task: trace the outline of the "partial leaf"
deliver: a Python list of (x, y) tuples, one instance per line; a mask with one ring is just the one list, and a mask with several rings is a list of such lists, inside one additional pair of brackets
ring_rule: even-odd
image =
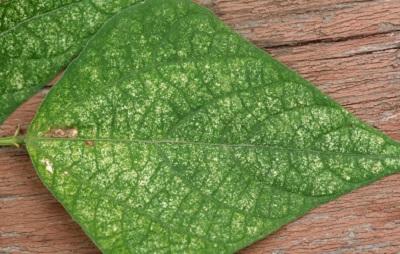
[(27, 147), (39, 175), (43, 182), (104, 253), (232, 253), (267, 235), (319, 205), (400, 169), (400, 145), (386, 136), (361, 122), (299, 76), (231, 31), (208, 11), (188, 1), (149, 0), (145, 4), (131, 7), (118, 14), (101, 29), (76, 62), (72, 64), (60, 82), (52, 90), (41, 107), (27, 135)]
[(0, 3), (0, 124), (24, 101), (38, 91), (52, 79), (62, 69), (70, 63), (73, 58), (77, 56), (87, 42), (107, 20), (120, 10), (137, 3), (141, 0), (124, 0), (104, 1), (82, 0), (45, 1), (19, 0)]

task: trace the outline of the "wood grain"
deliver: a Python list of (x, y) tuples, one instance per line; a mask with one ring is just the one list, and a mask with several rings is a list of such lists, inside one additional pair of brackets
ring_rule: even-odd
[[(400, 140), (400, 0), (197, 0), (202, 4), (212, 9), (217, 15), (234, 29), (310, 80), (360, 118), (386, 133), (395, 139)], [(272, 253), (276, 254), (297, 253), (319, 253), (334, 254), (357, 253), (400, 253), (400, 173), (358, 190), (318, 208), (263, 240), (245, 249), (240, 253)], [(33, 169), (29, 158), (23, 149), (9, 148), (0, 150), (0, 253), (100, 253), (40, 182)], [(21, 107), (0, 128), (0, 136), (12, 134), (19, 123), (24, 131), (49, 88), (45, 88)]]

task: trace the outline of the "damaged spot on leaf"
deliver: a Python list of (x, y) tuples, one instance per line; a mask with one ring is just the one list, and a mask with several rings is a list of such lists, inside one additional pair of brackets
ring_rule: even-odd
[(52, 163), (47, 159), (42, 159), (41, 162), (45, 165), (45, 169), (50, 173), (53, 173), (54, 171)]
[(95, 144), (96, 143), (92, 140), (86, 140), (84, 143), (85, 145), (89, 147), (93, 147)]
[(78, 130), (75, 128), (71, 128), (65, 129), (59, 128), (57, 129), (52, 129), (45, 134), (46, 137), (59, 138), (76, 138), (78, 135)]

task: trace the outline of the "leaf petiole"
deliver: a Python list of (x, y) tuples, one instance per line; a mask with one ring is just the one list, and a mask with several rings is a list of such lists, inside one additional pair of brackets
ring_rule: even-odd
[(10, 136), (8, 137), (0, 137), (0, 147), (3, 146), (12, 146), (21, 147), (19, 146), (25, 143), (24, 138), (24, 136)]
[(25, 136), (21, 135), (19, 135), (20, 133), (20, 127), (19, 124), (13, 136), (4, 137), (0, 137), (0, 147), (3, 146), (16, 146), (17, 148), (21, 146), (19, 145), (25, 144)]

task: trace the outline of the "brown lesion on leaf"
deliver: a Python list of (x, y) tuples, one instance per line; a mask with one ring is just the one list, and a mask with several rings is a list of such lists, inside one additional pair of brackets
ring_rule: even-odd
[(45, 134), (46, 137), (59, 138), (77, 138), (78, 134), (78, 130), (75, 128), (59, 128), (55, 129), (51, 129), (47, 132)]
[(84, 143), (86, 146), (91, 147), (95, 146), (95, 142), (92, 140), (85, 140)]

